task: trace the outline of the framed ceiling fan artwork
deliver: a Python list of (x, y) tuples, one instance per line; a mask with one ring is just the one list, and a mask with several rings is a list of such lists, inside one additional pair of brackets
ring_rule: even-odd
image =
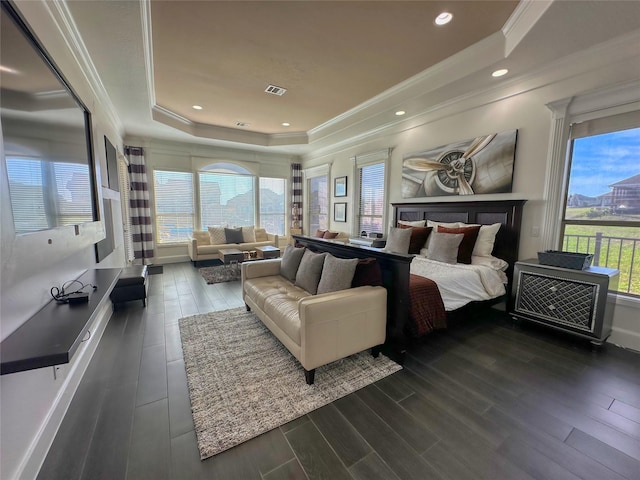
[(508, 193), (512, 191), (513, 172), (517, 137), (517, 129), (503, 132), (480, 136), (472, 139), (461, 141), (419, 152), (407, 154), (403, 157), (402, 188), (402, 198), (412, 198), (455, 195), (466, 195), (500, 193)]

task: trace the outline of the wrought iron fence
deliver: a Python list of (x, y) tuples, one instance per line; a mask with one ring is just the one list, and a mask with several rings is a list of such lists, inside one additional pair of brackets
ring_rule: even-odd
[(599, 232), (595, 236), (583, 235), (564, 235), (563, 250), (582, 253), (590, 253), (594, 254), (592, 265), (618, 269), (620, 271), (618, 291), (624, 293), (640, 297), (640, 239), (635, 238), (615, 237), (606, 236)]

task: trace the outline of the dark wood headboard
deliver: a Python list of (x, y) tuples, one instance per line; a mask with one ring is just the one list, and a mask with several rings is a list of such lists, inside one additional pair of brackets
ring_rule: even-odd
[(497, 234), (493, 252), (494, 256), (509, 262), (509, 267), (506, 273), (511, 284), (514, 263), (518, 260), (518, 254), (523, 207), (526, 200), (500, 200), (498, 201), (480, 201), (421, 203), (393, 203), (394, 211), (394, 226), (400, 220), (410, 221), (427, 220), (442, 222), (460, 222), (485, 225), (484, 224), (502, 223), (502, 226)]

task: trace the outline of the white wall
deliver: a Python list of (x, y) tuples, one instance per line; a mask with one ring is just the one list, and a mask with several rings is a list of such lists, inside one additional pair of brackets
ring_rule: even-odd
[[(1, 475), (3, 479), (35, 477), (79, 382), (111, 314), (111, 305), (109, 301), (90, 327), (92, 338), (83, 344), (69, 364), (52, 367), (0, 376), (0, 453)], [(2, 224), (1, 231), (2, 259), (0, 302), (0, 338), (4, 339), (50, 300), (50, 289), (78, 276), (88, 269), (96, 267), (94, 241), (98, 236), (81, 226), (78, 236), (71, 227), (20, 236), (15, 236), (9, 202), (7, 198), (8, 182), (4, 165), (4, 148), (2, 148), (0, 179)], [(99, 172), (106, 172), (106, 161), (104, 147), (104, 135), (108, 135), (114, 145), (122, 145), (122, 134), (105, 113), (102, 102), (88, 83), (55, 23), (46, 2), (20, 2), (16, 5), (76, 93), (92, 113), (93, 142), (95, 158), (98, 168), (98, 185), (102, 184)], [(124, 262), (121, 217), (118, 212), (114, 212), (116, 250), (99, 267), (122, 266)], [(119, 200), (118, 194), (108, 191), (106, 195)], [(99, 186), (100, 200), (104, 193)]]
[[(476, 196), (477, 200), (525, 199), (519, 254), (520, 259), (536, 257), (537, 252), (544, 249), (541, 237), (533, 235), (534, 227), (542, 228), (545, 218), (545, 191), (552, 121), (552, 112), (546, 105), (552, 102), (623, 83), (638, 82), (640, 78), (637, 57), (630, 67), (628, 61), (618, 63), (609, 70), (598, 69), (555, 82), (540, 79), (539, 86), (524, 88), (516, 80), (506, 83), (504, 88), (486, 92), (479, 92), (477, 96), (469, 96), (440, 108), (434, 107), (431, 112), (416, 115), (371, 136), (334, 146), (328, 145), (319, 152), (304, 156), (303, 168), (331, 163), (331, 183), (336, 176), (348, 175), (349, 194), (346, 199), (331, 198), (331, 205), (337, 201), (347, 201), (350, 213), (355, 203), (353, 186), (357, 179), (354, 175), (351, 157), (387, 148), (392, 148), (387, 219), (393, 219), (391, 202), (412, 202), (469, 200), (461, 197), (439, 197), (412, 199), (403, 199), (401, 193), (402, 159), (404, 155), (453, 142), (495, 132), (518, 129), (518, 134), (512, 193)], [(620, 300), (615, 311), (613, 332), (608, 341), (640, 351), (640, 300)], [(332, 222), (329, 228), (355, 233), (352, 213), (346, 224)], [(536, 79), (529, 78), (529, 85), (535, 85)]]
[[(291, 165), (297, 158), (292, 156), (251, 151), (252, 150), (228, 149), (203, 145), (191, 144), (133, 137), (126, 137), (126, 145), (144, 147), (151, 202), (152, 221), (155, 222), (153, 179), (153, 169), (175, 170), (187, 172), (196, 172), (210, 164), (221, 162), (230, 162), (240, 165), (258, 176), (290, 179), (291, 173)], [(190, 261), (186, 244), (155, 245), (154, 264), (163, 264)]]

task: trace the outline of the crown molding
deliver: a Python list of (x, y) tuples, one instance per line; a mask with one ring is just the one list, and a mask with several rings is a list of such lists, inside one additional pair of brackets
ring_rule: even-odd
[(505, 45), (505, 57), (508, 57), (552, 4), (555, 0), (523, 0), (518, 5), (503, 27), (502, 32), (506, 40)]
[(122, 136), (124, 132), (124, 127), (106, 90), (84, 43), (76, 25), (72, 15), (65, 1), (59, 2), (42, 2), (45, 8), (48, 12), (53, 22), (63, 39), (86, 81), (97, 102), (101, 105), (107, 118)]
[(152, 108), (156, 106), (155, 86), (154, 79), (153, 50), (152, 28), (150, 0), (142, 0), (140, 3), (142, 29), (143, 49), (145, 69), (145, 73), (147, 88), (147, 92), (149, 99), (149, 104)]

